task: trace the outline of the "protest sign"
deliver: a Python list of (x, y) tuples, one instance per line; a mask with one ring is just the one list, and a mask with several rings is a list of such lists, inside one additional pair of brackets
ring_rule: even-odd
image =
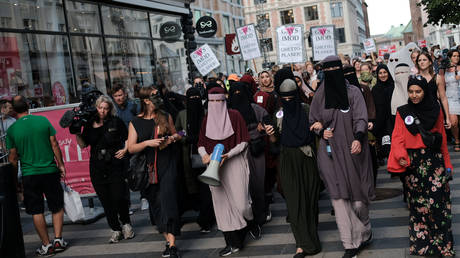
[(325, 25), (323, 26), (312, 26), (310, 29), (310, 34), (312, 42), (313, 56), (314, 61), (320, 61), (328, 56), (333, 55), (337, 55), (337, 51), (335, 35), (335, 25)]
[(217, 58), (212, 50), (207, 43), (193, 52), (191, 54), (191, 58), (200, 73), (204, 76), (206, 75), (216, 68), (220, 66), (220, 64)]
[(375, 52), (376, 51), (376, 47), (374, 39), (370, 38), (366, 39), (365, 39), (363, 43), (366, 54), (367, 53)]
[(276, 32), (278, 47), (278, 59), (279, 63), (298, 63), (305, 62), (305, 56), (303, 34), (303, 25), (289, 25), (285, 26), (281, 26), (276, 28)]
[(236, 29), (236, 32), (238, 40), (239, 46), (243, 60), (250, 60), (261, 56), (261, 52), (260, 50), (259, 43), (254, 25), (255, 24), (250, 24)]

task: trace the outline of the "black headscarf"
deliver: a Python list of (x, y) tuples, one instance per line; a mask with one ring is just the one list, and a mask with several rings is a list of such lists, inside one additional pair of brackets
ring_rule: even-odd
[[(394, 81), (388, 68), (385, 64), (382, 64), (377, 67), (376, 71), (377, 75), (377, 81), (376, 85), (372, 88), (372, 93), (374, 97), (374, 102), (376, 106), (384, 106), (389, 109), (390, 114), (391, 112), (391, 100), (394, 88)], [(379, 79), (378, 75), (380, 71), (380, 70), (384, 69), (388, 74), (388, 79), (384, 82)]]
[(306, 145), (310, 143), (312, 139), (309, 127), (308, 116), (306, 112), (302, 107), (300, 96), (295, 81), (287, 78), (280, 86), (280, 97), (292, 97), (294, 98), (288, 101), (282, 98), (281, 99), (283, 110), (283, 114), (281, 138), (281, 145), (289, 147), (298, 147)]
[(287, 79), (291, 79), (291, 80), (295, 81), (295, 78), (293, 73), (290, 67), (285, 67), (276, 72), (276, 73), (274, 77), (274, 84), (275, 90), (278, 94), (280, 91), (280, 86), (283, 81)]
[(192, 87), (187, 90), (186, 95), (186, 109), (187, 115), (186, 113), (187, 119), (187, 136), (189, 143), (196, 144), (198, 141), (201, 124), (204, 116), (204, 109), (202, 103), (201, 94), (199, 89)]
[(254, 111), (251, 105), (252, 100), (252, 96), (248, 96), (248, 87), (245, 83), (241, 82), (236, 82), (231, 85), (229, 93), (229, 107), (232, 109), (238, 110), (243, 117), (247, 125), (249, 125), (257, 122), (256, 116)]
[[(408, 90), (411, 85), (417, 85), (421, 87), (424, 92), (423, 100), (419, 103), (415, 104), (409, 99), (407, 104), (398, 108), (398, 111), (404, 121), (406, 120), (406, 117), (416, 115), (424, 129), (428, 131), (432, 129), (435, 125), (438, 119), (440, 112), (440, 105), (431, 94), (428, 83), (423, 76), (414, 77), (410, 76), (407, 87)], [(419, 131), (415, 123), (415, 122), (409, 124), (405, 122), (405, 124), (407, 129), (412, 133), (410, 134), (416, 135)]]
[[(173, 92), (168, 92), (162, 97), (163, 101), (163, 104), (164, 110), (170, 114), (171, 114), (172, 117), (175, 122), (175, 120), (179, 111), (172, 102), (173, 101), (175, 100), (175, 93)], [(171, 99), (172, 101), (169, 100)], [(161, 93), (160, 94), (161, 96)]]
[(361, 89), (359, 81), (357, 77), (355, 68), (352, 66), (345, 66), (343, 69), (345, 79), (349, 82), (350, 85), (352, 85), (356, 86)]
[[(342, 67), (342, 63), (337, 56), (329, 56), (322, 61), (323, 64), (325, 93), (325, 109), (338, 109), (345, 110), (349, 108), (349, 105), (346, 84), (344, 73)], [(329, 71), (324, 71), (330, 68), (334, 67), (340, 67), (337, 69)]]

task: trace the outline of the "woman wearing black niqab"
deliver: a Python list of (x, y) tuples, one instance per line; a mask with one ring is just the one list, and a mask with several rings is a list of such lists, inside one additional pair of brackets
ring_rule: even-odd
[(250, 170), (249, 181), (250, 179), (249, 190), (251, 195), (254, 220), (253, 224), (249, 227), (251, 236), (255, 239), (259, 239), (261, 235), (261, 226), (265, 223), (267, 214), (265, 206), (265, 148), (266, 144), (262, 130), (263, 119), (269, 115), (265, 109), (254, 103), (247, 84), (242, 82), (235, 82), (230, 86), (229, 95), (229, 108), (239, 111), (246, 123), (250, 137), (248, 159)]
[(301, 102), (297, 85), (294, 80), (287, 78), (279, 86), (279, 92), (282, 104), (282, 108), (275, 113), (276, 129), (277, 134), (270, 137), (272, 142), (279, 141), (281, 146), (280, 161), (280, 179), (288, 210), (288, 221), (296, 241), (296, 253), (294, 258), (300, 258), (310, 255), (315, 255), (321, 251), (321, 246), (317, 232), (318, 220), (318, 203), (320, 187), (320, 180), (317, 167), (316, 160), (313, 149), (311, 145), (314, 139), (314, 135), (309, 131), (308, 112), (308, 105)]
[(215, 222), (215, 218), (211, 194), (209, 186), (197, 180), (197, 176), (204, 172), (205, 167), (192, 167), (192, 156), (199, 157), (197, 146), (200, 130), (205, 112), (202, 102), (201, 94), (199, 89), (192, 87), (187, 90), (186, 95), (186, 109), (179, 111), (175, 124), (176, 130), (184, 135), (181, 140), (182, 150), (182, 159), (178, 159), (184, 173), (179, 173), (179, 185), (180, 198), (179, 202), (182, 212), (192, 209), (199, 210), (197, 222), (201, 229), (201, 232), (209, 232)]

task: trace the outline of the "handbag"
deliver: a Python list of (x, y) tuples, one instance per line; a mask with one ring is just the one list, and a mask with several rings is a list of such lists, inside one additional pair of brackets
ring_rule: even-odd
[(257, 157), (264, 153), (266, 145), (266, 143), (263, 137), (260, 137), (253, 140), (250, 140), (249, 146), (249, 150), (251, 154), (253, 157)]
[(61, 182), (64, 192), (64, 210), (67, 215), (72, 222), (76, 222), (77, 221), (82, 220), (85, 218), (85, 214), (84, 210), (79, 193), (75, 191), (63, 182)]
[(414, 117), (414, 121), (421, 135), (423, 143), (424, 143), (426, 147), (435, 150), (439, 150), (441, 149), (442, 141), (442, 136), (440, 133), (436, 132), (430, 132), (424, 129), (420, 121), (417, 117)]
[[(129, 167), (127, 173), (127, 177), (128, 187), (133, 191), (140, 191), (147, 188), (149, 184), (149, 176), (147, 171), (148, 169), (146, 158), (146, 154), (145, 151), (141, 151), (132, 155), (129, 160)], [(150, 140), (153, 136), (153, 132), (150, 138)]]

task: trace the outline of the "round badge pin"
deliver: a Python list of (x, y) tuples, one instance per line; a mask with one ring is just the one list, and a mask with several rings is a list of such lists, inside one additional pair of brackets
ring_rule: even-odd
[(276, 113), (276, 117), (280, 119), (281, 118), (285, 115), (284, 114), (282, 110), (281, 110)]
[(340, 110), (342, 113), (347, 113), (351, 110), (350, 109), (349, 107), (348, 109)]
[(414, 119), (413, 117), (409, 115), (409, 117), (408, 115), (405, 119), (405, 124), (408, 125), (412, 125), (414, 123)]

